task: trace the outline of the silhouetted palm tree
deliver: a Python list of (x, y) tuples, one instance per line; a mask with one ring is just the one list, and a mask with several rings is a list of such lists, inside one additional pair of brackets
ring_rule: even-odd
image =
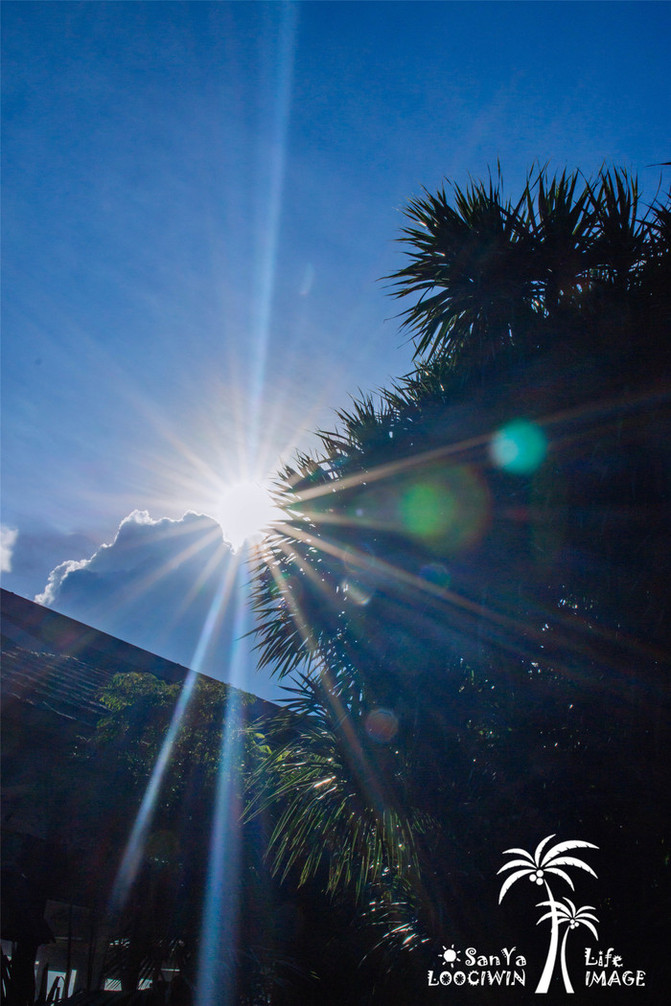
[[(411, 201), (405, 212), (412, 224), (404, 228), (401, 241), (410, 246), (407, 264), (389, 277), (396, 298), (418, 297), (417, 301), (402, 313), (403, 323), (415, 341), (417, 357), (445, 356), (463, 371), (488, 369), (495, 360), (515, 350), (534, 353), (599, 335), (595, 315), (614, 321), (627, 305), (626, 298), (644, 284), (662, 204), (656, 201), (641, 215), (637, 180), (621, 168), (603, 169), (595, 180), (584, 179), (577, 173), (548, 176), (546, 168), (532, 170), (517, 204), (504, 199), (500, 171), (496, 182), (474, 182), (464, 189), (455, 184)], [(668, 264), (668, 241), (664, 254)]]
[[(406, 872), (419, 882), (403, 893), (399, 932), (438, 936), (443, 925), (454, 936), (452, 884), (476, 884), (471, 864), (488, 850), (492, 831), (531, 791), (559, 813), (586, 767), (593, 785), (590, 800), (603, 799), (614, 788), (610, 724), (648, 744), (658, 744), (662, 732), (642, 728), (631, 684), (631, 666), (660, 701), (659, 724), (664, 722), (661, 672), (671, 624), (668, 594), (668, 468), (664, 453), (671, 431), (665, 376), (669, 365), (671, 206), (658, 200), (643, 210), (636, 185), (622, 170), (603, 170), (595, 180), (535, 170), (517, 203), (504, 201), (500, 181), (442, 190), (409, 206), (409, 264), (395, 275), (397, 296), (418, 299), (404, 314), (419, 354), (415, 371), (376, 395), (363, 395), (337, 414), (337, 429), (320, 433), (320, 451), (299, 455), (279, 476), (278, 495), (286, 516), (267, 540), (253, 577), (260, 661), (281, 678), (299, 675), (294, 739), (281, 757), (269, 754), (266, 799), (282, 815), (282, 799), (291, 798), (272, 843), (275, 868), (321, 877), (330, 891)], [(524, 436), (535, 443), (533, 464), (509, 469), (494, 448), (502, 436), (515, 455), (524, 454)], [(394, 717), (398, 728), (391, 743), (370, 735), (366, 718), (379, 710)], [(375, 783), (396, 823), (390, 832), (380, 811), (363, 780)], [(391, 838), (406, 826), (408, 862), (402, 867)], [(620, 769), (622, 778), (638, 778), (633, 762)]]

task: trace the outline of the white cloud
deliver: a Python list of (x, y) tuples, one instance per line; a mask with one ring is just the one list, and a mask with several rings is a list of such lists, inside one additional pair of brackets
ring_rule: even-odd
[[(86, 569), (92, 560), (88, 559), (85, 560), (69, 560), (62, 563), (53, 569), (49, 575), (47, 583), (44, 590), (36, 595), (34, 599), (36, 602), (48, 606), (52, 606), (58, 599), (61, 586), (63, 582), (69, 574), (75, 572), (80, 569)], [(102, 548), (108, 547), (103, 544)]]
[(13, 551), (18, 535), (18, 530), (2, 524), (0, 527), (0, 571), (6, 573), (11, 572)]
[[(89, 595), (79, 596), (83, 585), (91, 586), (91, 578), (76, 575), (80, 573), (112, 577), (116, 574), (125, 574), (130, 577), (148, 569), (148, 564), (166, 563), (165, 575), (169, 577), (174, 570), (190, 558), (190, 552), (183, 548), (183, 535), (195, 530), (201, 535), (203, 548), (211, 545), (213, 540), (221, 539), (221, 529), (212, 519), (188, 511), (179, 521), (166, 518), (152, 519), (147, 511), (135, 510), (122, 520), (112, 543), (103, 543), (89, 559), (64, 561), (51, 571), (44, 591), (35, 597), (36, 602), (50, 606), (80, 598), (77, 604), (92, 605), (95, 599)], [(108, 592), (110, 586), (106, 586), (104, 592)]]
[[(34, 600), (157, 654), (217, 677), (237, 684), (264, 697), (278, 697), (279, 689), (264, 676), (256, 673), (251, 641), (238, 639), (250, 626), (240, 621), (240, 603), (245, 603), (245, 584), (248, 574), (243, 566), (236, 578), (239, 562), (224, 539), (220, 525), (209, 516), (188, 512), (179, 520), (151, 518), (146, 511), (134, 511), (121, 522), (113, 542), (101, 545), (89, 559), (65, 561), (52, 570), (45, 588)], [(214, 624), (212, 635), (203, 635)], [(237, 675), (244, 668), (244, 681)]]

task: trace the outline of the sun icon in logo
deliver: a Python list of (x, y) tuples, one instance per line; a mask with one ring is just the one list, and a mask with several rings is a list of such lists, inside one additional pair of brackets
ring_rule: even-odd
[(443, 947), (443, 951), (441, 955), (440, 955), (444, 961), (444, 962), (453, 966), (455, 962), (458, 962), (459, 956), (460, 951), (456, 951), (454, 948), (454, 944), (449, 948)]

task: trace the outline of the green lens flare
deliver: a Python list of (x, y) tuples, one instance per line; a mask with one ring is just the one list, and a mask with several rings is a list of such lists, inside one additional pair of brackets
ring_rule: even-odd
[(399, 491), (397, 506), (397, 520), (405, 532), (422, 540), (424, 544), (433, 550), (438, 549), (442, 554), (458, 551), (473, 544), (481, 538), (488, 524), (489, 500), (486, 488), (475, 472), (466, 467), (451, 466), (444, 468), (436, 468), (420, 479), (410, 480)]
[(442, 532), (449, 524), (454, 513), (455, 505), (454, 499), (434, 485), (420, 483), (406, 490), (401, 500), (401, 513), (404, 526), (410, 533), (423, 537), (434, 537)]

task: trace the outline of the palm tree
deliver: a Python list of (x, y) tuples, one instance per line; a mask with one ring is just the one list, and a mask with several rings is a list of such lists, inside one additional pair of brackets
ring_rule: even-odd
[[(274, 809), (275, 825), (268, 844), (273, 871), (284, 879), (294, 871), (301, 885), (324, 874), (326, 892), (331, 894), (350, 886), (359, 900), (386, 875), (404, 875), (416, 871), (415, 840), (407, 813), (396, 807), (379, 771), (371, 747), (366, 748), (352, 727), (353, 715), (345, 713), (338, 687), (305, 678), (302, 689), (296, 689), (296, 699), (285, 706), (284, 714), (266, 722), (264, 728), (268, 752), (251, 778), (250, 790), (255, 794), (247, 809), (248, 817)], [(340, 728), (334, 726), (333, 708), (340, 710)]]
[[(437, 639), (436, 626), (458, 618), (455, 631), (465, 641), (477, 631), (503, 640), (502, 624), (476, 627), (473, 606), (505, 592), (502, 584), (527, 581), (530, 606), (548, 594), (547, 606), (534, 619), (544, 638), (506, 640), (511, 651), (548, 650), (550, 638), (543, 626), (557, 617), (559, 603), (572, 593), (589, 607), (597, 591), (611, 595), (613, 580), (598, 567), (622, 565), (622, 539), (640, 542), (640, 535), (604, 534), (605, 519), (620, 527), (624, 507), (664, 507), (655, 471), (646, 484), (639, 474), (649, 447), (637, 444), (631, 452), (631, 476), (609, 484), (579, 481), (572, 470), (559, 470), (532, 499), (525, 484), (496, 479), (486, 450), (490, 436), (506, 416), (525, 413), (561, 441), (565, 433), (555, 416), (563, 409), (586, 417), (578, 428), (575, 415), (567, 421), (567, 437), (594, 439), (589, 423), (596, 396), (617, 401), (621, 416), (603, 450), (593, 441), (591, 468), (605, 468), (604, 450), (618, 454), (618, 469), (629, 463), (621, 436), (622, 423), (639, 423), (635, 402), (661, 374), (670, 318), (671, 206), (656, 201), (643, 213), (636, 181), (619, 169), (603, 170), (594, 181), (564, 172), (554, 178), (536, 168), (515, 205), (503, 198), (500, 178), (411, 201), (406, 213), (412, 222), (401, 239), (411, 245), (408, 265), (393, 276), (397, 298), (420, 297), (403, 315), (421, 358), (414, 372), (377, 396), (365, 395), (337, 414), (338, 430), (319, 434), (322, 446), (316, 455), (300, 455), (281, 475), (280, 496), (287, 514), (256, 570), (255, 593), (261, 661), (282, 676), (325, 659), (330, 669), (347, 666), (359, 677), (374, 675), (381, 661), (390, 675), (427, 659), (427, 650), (400, 644), (416, 641), (416, 625), (403, 627), (423, 610), (437, 614), (423, 635)], [(526, 512), (538, 521), (528, 532), (543, 539), (558, 515), (572, 535), (561, 554), (581, 558), (553, 584), (538, 565), (515, 569), (529, 553), (523, 527), (505, 515)], [(417, 572), (437, 562), (452, 570), (456, 562), (459, 572), (471, 581), (462, 588), (468, 606), (437, 606), (438, 592), (424, 591)], [(612, 625), (638, 627), (653, 608), (640, 588), (619, 605)], [(496, 522), (496, 537), (477, 557), (478, 568), (459, 563), (459, 552), (480, 542), (486, 526)], [(428, 512), (433, 499), (457, 500), (474, 515)], [(368, 654), (372, 642), (393, 638), (394, 646)], [(565, 636), (555, 636), (557, 653), (569, 650)], [(660, 547), (651, 546), (653, 565), (659, 562)], [(650, 429), (667, 420), (650, 416)], [(517, 622), (533, 625), (531, 611)], [(502, 596), (499, 615), (511, 604)], [(667, 622), (660, 612), (655, 631)], [(591, 503), (596, 487), (600, 505)]]
[(272, 872), (282, 882), (290, 879), (299, 886), (319, 885), (327, 896), (356, 903), (362, 917), (381, 932), (380, 943), (403, 944), (405, 950), (420, 940), (415, 917), (423, 899), (418, 857), (418, 838), (432, 826), (431, 818), (412, 807), (406, 785), (411, 776), (402, 752), (385, 748), (389, 727), (381, 744), (371, 741), (366, 729), (371, 732), (380, 724), (366, 716), (366, 706), (345, 693), (344, 681), (332, 681), (327, 672), (318, 677), (303, 676), (300, 687), (286, 690), (294, 696), (287, 701), (282, 711), (257, 726), (264, 738), (265, 751), (249, 779), (248, 820), (262, 815), (272, 822), (267, 852)]
[[(670, 419), (660, 380), (668, 319), (671, 208), (656, 202), (644, 213), (632, 179), (613, 169), (588, 182), (578, 174), (533, 172), (518, 202), (507, 202), (497, 181), (443, 191), (410, 204), (410, 263), (397, 275), (396, 296), (419, 300), (404, 313), (419, 355), (415, 371), (375, 395), (363, 395), (337, 414), (337, 429), (319, 433), (319, 450), (299, 456), (281, 472), (278, 493), (285, 514), (260, 553), (253, 580), (260, 661), (279, 677), (298, 676), (294, 743), (273, 740), (263, 796), (279, 815), (270, 860), (281, 875), (320, 877), (329, 890), (360, 889), (359, 906), (378, 902), (377, 878), (388, 878), (409, 850), (392, 847), (396, 824), (414, 843), (412, 873), (441, 899), (431, 937), (456, 932), (455, 903), (474, 904), (463, 889), (496, 821), (501, 821), (515, 787), (535, 786), (551, 817), (584, 767), (603, 773), (593, 791), (612, 792), (612, 737), (606, 724), (637, 717), (628, 687), (631, 658), (657, 689), (671, 619), (663, 585), (668, 579), (665, 434)], [(495, 432), (514, 416), (527, 417), (547, 439), (547, 460), (532, 474), (516, 475), (497, 469), (490, 449)], [(400, 726), (393, 744), (378, 746), (366, 733), (366, 716), (377, 708), (392, 710)], [(541, 850), (531, 872), (562, 870), (562, 852)], [(385, 823), (371, 779), (397, 819), (391, 831)], [(409, 897), (406, 918), (419, 918), (418, 899)], [(554, 958), (558, 952), (558, 914), (554, 930)], [(398, 907), (397, 890), (383, 903)], [(410, 822), (426, 821), (426, 835)]]
[(569, 867), (581, 869), (596, 877), (596, 875), (590, 866), (577, 857), (564, 855), (568, 851), (579, 848), (598, 848), (594, 844), (580, 840), (571, 840), (560, 842), (546, 850), (546, 846), (555, 836), (550, 834), (540, 842), (532, 854), (522, 849), (515, 848), (504, 851), (504, 855), (514, 855), (520, 857), (512, 860), (499, 869), (498, 874), (513, 869), (514, 873), (509, 874), (502, 885), (499, 897), (499, 905), (507, 892), (518, 879), (525, 877), (539, 885), (544, 885), (548, 896), (548, 901), (543, 903), (549, 905), (550, 911), (546, 917), (551, 918), (551, 936), (549, 949), (544, 968), (536, 990), (537, 993), (547, 993), (555, 966), (558, 948), (560, 907), (553, 895), (546, 878), (548, 874), (555, 875), (566, 881), (573, 891), (575, 885), (564, 868)]
[[(453, 183), (433, 196), (427, 192), (410, 202), (405, 212), (410, 222), (399, 240), (410, 247), (408, 264), (389, 276), (395, 298), (420, 297), (400, 314), (415, 343), (417, 359), (444, 356), (462, 372), (489, 370), (491, 363), (513, 352), (536, 353), (560, 344), (581, 344), (611, 328), (631, 306), (630, 293), (645, 286), (651, 277), (650, 262), (658, 247), (659, 225), (666, 207), (657, 200), (642, 214), (637, 180), (621, 168), (603, 169), (595, 179), (585, 179), (576, 172), (549, 177), (546, 167), (530, 171), (520, 200), (514, 204), (504, 199), (500, 170), (496, 182), (474, 182), (464, 189)], [(667, 279), (669, 253), (668, 240), (663, 251)]]
[(474, 183), (466, 190), (452, 184), (452, 200), (444, 186), (435, 196), (428, 193), (410, 203), (405, 213), (414, 225), (404, 228), (401, 240), (411, 245), (410, 264), (388, 278), (395, 280), (396, 296), (403, 297), (420, 293), (420, 301), (405, 312), (404, 322), (417, 337), (417, 356), (430, 349), (448, 353), (451, 357), (481, 362), (508, 346), (518, 333), (518, 327), (529, 322), (534, 298), (534, 277), (531, 268), (535, 238), (528, 228), (526, 191), (516, 206), (503, 200), (500, 172), (496, 184), (490, 174), (489, 183)]
[[(577, 908), (569, 898), (565, 897), (566, 906), (559, 903), (555, 904), (559, 924), (565, 923), (566, 927), (561, 946), (561, 970), (566, 992), (570, 994), (574, 992), (568, 973), (566, 957), (566, 948), (568, 933), (582, 924), (591, 930), (597, 940), (598, 934), (593, 922), (598, 922), (598, 918), (593, 914), (594, 906), (584, 906)], [(540, 918), (537, 924), (552, 918), (552, 902), (540, 902), (537, 907), (550, 906), (551, 910)]]

